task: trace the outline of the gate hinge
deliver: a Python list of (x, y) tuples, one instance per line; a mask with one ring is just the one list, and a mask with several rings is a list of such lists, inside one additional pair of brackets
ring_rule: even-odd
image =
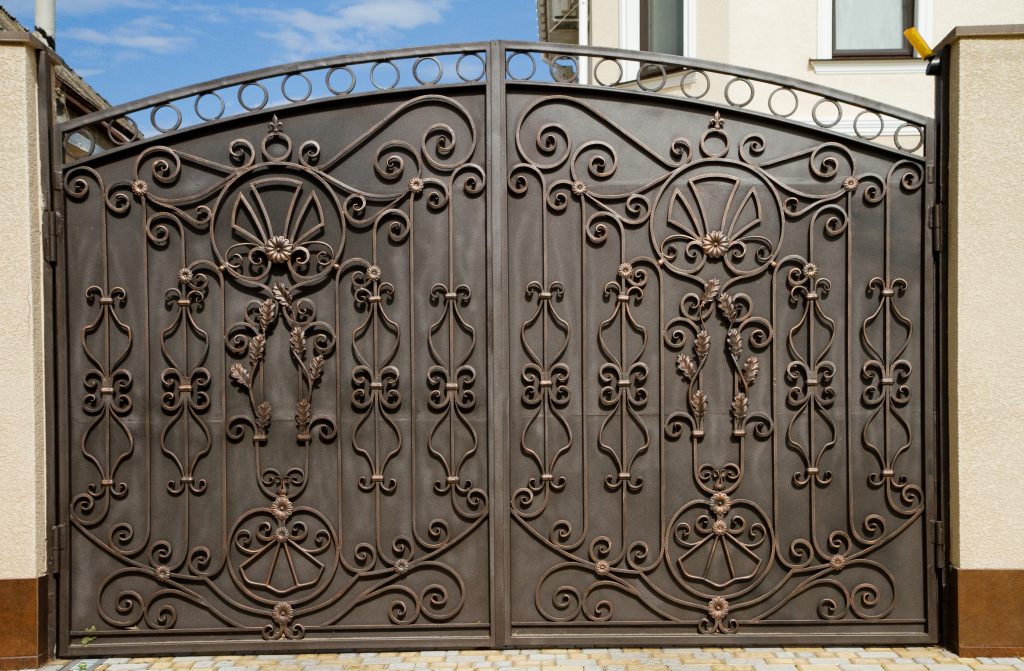
[(932, 520), (933, 532), (933, 543), (935, 555), (935, 569), (942, 570), (946, 568), (946, 552), (945, 527), (941, 520)]
[(63, 553), (66, 546), (66, 525), (62, 524), (52, 527), (47, 543), (47, 569), (50, 574), (55, 574), (59, 573), (62, 565)]
[(59, 168), (53, 170), (53, 173), (51, 183), (51, 187), (53, 191), (58, 193), (62, 192), (64, 188), (63, 181), (63, 170)]
[(63, 232), (63, 218), (60, 212), (52, 210), (44, 210), (43, 233), (43, 248), (44, 260), (48, 263), (55, 263), (57, 259), (58, 244)]
[(935, 203), (929, 207), (928, 216), (928, 227), (931, 231), (932, 239), (932, 251), (935, 253), (942, 253), (944, 244), (943, 235), (942, 203)]

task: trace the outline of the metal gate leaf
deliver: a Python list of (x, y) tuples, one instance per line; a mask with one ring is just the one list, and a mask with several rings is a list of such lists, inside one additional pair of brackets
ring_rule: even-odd
[[(927, 642), (936, 640), (936, 585), (927, 549), (935, 500), (934, 265), (921, 224), (933, 193), (924, 176), (932, 129), (928, 122), (880, 105), (735, 68), (587, 48), (491, 43), (345, 57), (232, 78), (68, 122), (57, 129), (65, 141), (90, 152), (63, 165), (66, 232), (59, 266), (61, 519), (70, 529), (60, 580), (61, 653), (117, 654), (123, 650), (196, 651), (744, 642)], [(832, 103), (840, 114), (876, 114), (883, 129), (922, 136), (914, 148), (887, 134), (844, 137), (820, 122), (775, 113), (777, 92), (788, 91), (799, 111)], [(276, 103), (266, 87), (299, 75), (309, 83), (309, 100)], [(215, 119), (190, 119), (182, 102), (235, 95)], [(667, 95), (668, 66), (684, 68), (680, 95)], [(727, 94), (737, 80), (748, 84), (752, 98), (739, 104)], [(608, 62), (620, 67), (615, 83), (593, 77)], [(179, 112), (173, 129), (156, 126), (157, 112)], [(425, 59), (438, 69), (436, 80), (419, 76)], [(343, 69), (352, 87), (337, 88)]]

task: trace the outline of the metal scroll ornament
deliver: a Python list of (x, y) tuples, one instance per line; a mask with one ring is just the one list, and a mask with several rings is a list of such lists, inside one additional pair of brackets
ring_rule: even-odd
[[(82, 354), (88, 362), (81, 413), (90, 422), (80, 434), (81, 470), (70, 516), (75, 533), (106, 557), (94, 613), (108, 630), (97, 637), (185, 629), (253, 634), (268, 640), (301, 640), (310, 631), (345, 631), (352, 623), (427, 626), (458, 621), (469, 587), (450, 551), (479, 541), (488, 510), (487, 492), (475, 479), (482, 473), (475, 393), (477, 310), (469, 310), (472, 280), (463, 281), (453, 244), (445, 261), (416, 268), (416, 226), (447, 227), (454, 238), (459, 207), (470, 207), (484, 191), (484, 171), (476, 163), (476, 125), (468, 109), (449, 97), (425, 95), (400, 104), (329, 157), (314, 140), (297, 145), (276, 115), (256, 143), (243, 136), (197, 154), (177, 146), (149, 146), (135, 157), (132, 179), (107, 185), (103, 173), (87, 167), (67, 171), (65, 184), (70, 201), (89, 206), (92, 192), (101, 194), (103, 275), (83, 296), (92, 313), (80, 334)], [(145, 282), (166, 286), (163, 304), (151, 303), (141, 313), (129, 301), (147, 299), (113, 283), (114, 227), (141, 223)], [(160, 390), (158, 410), (142, 423), (133, 415), (136, 375)], [(384, 134), (423, 113), (437, 114), (437, 123), (412, 142)], [(133, 319), (161, 323), (160, 330), (140, 341)], [(413, 422), (409, 405), (430, 408), (435, 418)], [(430, 329), (418, 330), (415, 311), (428, 311)], [(389, 516), (397, 500), (408, 515), (397, 524)], [(370, 177), (353, 186), (368, 157)], [(415, 477), (437, 482), (425, 495)], [(155, 381), (146, 360), (162, 362)], [(139, 507), (148, 500), (162, 501), (161, 510)], [(168, 473), (162, 499), (157, 479)]]
[[(700, 634), (723, 635), (794, 620), (841, 624), (887, 618), (900, 604), (898, 572), (878, 556), (923, 515), (923, 491), (906, 469), (914, 441), (906, 411), (914, 388), (908, 352), (913, 324), (899, 303), (909, 283), (892, 275), (891, 201), (920, 189), (920, 169), (913, 161), (898, 161), (883, 175), (858, 171), (856, 154), (838, 142), (810, 143), (786, 153), (773, 153), (771, 138), (753, 131), (735, 140), (726, 117), (716, 111), (699, 137), (677, 137), (662, 153), (596, 103), (557, 94), (534, 98), (516, 118), (516, 153), (508, 184), (515, 201), (536, 212), (542, 275), (527, 287), (520, 342), (522, 352), (521, 487), (512, 496), (512, 518), (524, 534), (513, 551), (548, 557), (529, 577), (535, 626), (589, 623), (593, 626), (632, 626), (638, 622), (689, 624)], [(861, 226), (879, 227), (884, 235), (881, 274), (862, 280), (851, 255)], [(848, 306), (865, 295), (877, 303), (854, 324)], [(577, 244), (577, 260), (565, 264), (565, 248)], [(548, 255), (563, 258), (556, 273), (548, 269)], [(844, 415), (844, 402), (868, 412)], [(848, 371), (866, 355), (860, 373)]]
[(65, 122), (57, 129), (67, 154), (60, 171), (65, 225), (56, 237), (57, 380), (62, 552), (61, 653), (118, 655), (127, 647), (167, 651), (349, 647), (444, 647), (678, 643), (722, 638), (762, 645), (783, 636), (934, 641), (937, 584), (927, 556), (934, 462), (934, 260), (924, 240), (932, 125), (919, 117), (798, 82), (680, 58), (564, 45), (497, 42), (324, 59), (224, 79)]

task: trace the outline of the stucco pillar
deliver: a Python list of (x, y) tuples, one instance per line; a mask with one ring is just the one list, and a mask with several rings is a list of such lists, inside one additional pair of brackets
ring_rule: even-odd
[(1019, 390), (1024, 374), (1024, 157), (1024, 25), (958, 28), (943, 42), (942, 57), (948, 95), (944, 117), (948, 125), (948, 179), (944, 189), (948, 216), (948, 318), (950, 497), (950, 559), (953, 566), (950, 599), (950, 643), (965, 655), (1002, 656), (1024, 654), (1024, 397)]
[(4, 279), (0, 295), (0, 472), (4, 485), (4, 530), (0, 539), (0, 669), (35, 667), (46, 654), (46, 564), (45, 391), (43, 326), (44, 310), (41, 222), (42, 211), (36, 45), (26, 36), (0, 39), (0, 233), (0, 262)]

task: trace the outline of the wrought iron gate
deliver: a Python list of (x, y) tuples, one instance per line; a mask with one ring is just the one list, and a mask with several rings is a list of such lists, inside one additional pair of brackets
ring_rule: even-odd
[(678, 58), (545, 45), (490, 43), (315, 61), (212, 82), (75, 120), (60, 127), (65, 226), (56, 252), (60, 477), (60, 651), (65, 654), (199, 650), (720, 642), (936, 641), (936, 579), (930, 543), (935, 504), (936, 411), (933, 253), (929, 229), (931, 127), (926, 119), (794, 81)]

